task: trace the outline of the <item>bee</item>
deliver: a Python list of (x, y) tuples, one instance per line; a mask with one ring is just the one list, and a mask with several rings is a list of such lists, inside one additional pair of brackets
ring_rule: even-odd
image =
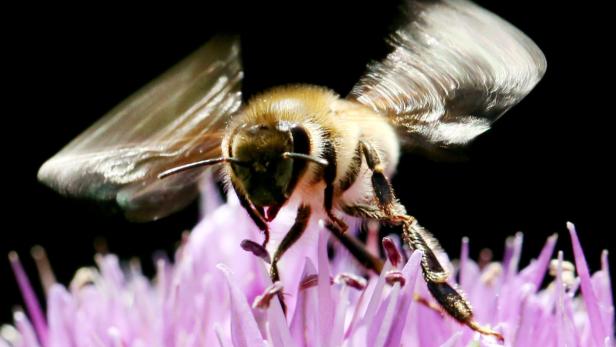
[(390, 52), (384, 59), (369, 65), (366, 72), (348, 95), (343, 98), (327, 88), (309, 85), (289, 85), (266, 90), (242, 105), (241, 82), (243, 77), (238, 36), (218, 36), (112, 110), (45, 163), (37, 174), (40, 180), (63, 194), (114, 202), (122, 208), (129, 219), (143, 221), (158, 219), (182, 208), (197, 196), (197, 182), (207, 169), (217, 165), (221, 166), (223, 181), (236, 192), (241, 204), (264, 234), (263, 244), (249, 246), (256, 252), (263, 251), (269, 240), (269, 224), (286, 205), (298, 208), (295, 223), (277, 247), (272, 257), (270, 275), (274, 281), (280, 279), (277, 264), (285, 252), (302, 236), (311, 218), (319, 218), (362, 264), (379, 273), (383, 265), (346, 232), (346, 215), (402, 226), (403, 237), (410, 247), (423, 251), (422, 272), (432, 295), (453, 318), (484, 334), (500, 335), (474, 321), (470, 304), (447, 282), (448, 274), (435, 256), (439, 243), (410, 216), (396, 197), (389, 179), (394, 172), (402, 150), (416, 150), (435, 155), (466, 144), (490, 128), (491, 124), (529, 93), (540, 80), (546, 69), (545, 57), (532, 40), (506, 21), (470, 2), (464, 0), (408, 1), (404, 4), (404, 20), (389, 38)]

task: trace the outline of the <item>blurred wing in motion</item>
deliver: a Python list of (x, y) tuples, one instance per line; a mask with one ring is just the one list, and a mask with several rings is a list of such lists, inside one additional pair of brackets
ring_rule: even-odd
[(40, 167), (38, 175), (39, 180), (65, 195), (108, 201), (116, 201), (130, 220), (146, 221), (160, 218), (180, 209), (197, 196), (197, 181), (204, 170), (190, 170), (159, 181), (157, 175), (164, 170), (190, 162), (219, 156), (224, 127), (228, 118), (237, 111), (241, 103), (241, 92), (242, 68), (239, 53), (239, 39), (235, 37), (215, 37), (202, 47), (120, 104), (86, 130)]
[(462, 0), (444, 0), (440, 1), (407, 1), (406, 6), (406, 21), (391, 37), (392, 50), (383, 61), (372, 64), (366, 73), (354, 87), (348, 98), (366, 105), (389, 117), (396, 127), (404, 133), (403, 141), (413, 147), (433, 153), (467, 144), (478, 135), (488, 130), (493, 122), (530, 92), (544, 74), (546, 67), (545, 57), (535, 43), (516, 28), (494, 14), (470, 2)]

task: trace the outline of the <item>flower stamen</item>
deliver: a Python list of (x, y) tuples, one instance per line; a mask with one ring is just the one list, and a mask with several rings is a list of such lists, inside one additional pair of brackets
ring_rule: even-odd
[(363, 290), (367, 287), (367, 282), (365, 278), (353, 274), (347, 273), (339, 273), (334, 279), (334, 283), (348, 286), (355, 289), (359, 290)]
[(46, 252), (44, 248), (36, 244), (31, 250), (31, 255), (35, 262), (36, 267), (44, 290), (46, 295), (49, 295), (49, 290), (54, 283), (56, 283), (56, 279)]
[(271, 285), (266, 288), (263, 294), (257, 296), (254, 300), (252, 306), (252, 308), (265, 309), (269, 308), (271, 300), (277, 295), (282, 294), (283, 286), (279, 280)]
[[(318, 280), (318, 275), (316, 274), (306, 276), (300, 283), (300, 287), (299, 288), (300, 290), (304, 290), (317, 286), (319, 281)], [(334, 279), (330, 277), (330, 284), (335, 284)]]
[(251, 240), (246, 239), (241, 241), (240, 245), (242, 248), (244, 250), (251, 253), (257, 257), (263, 259), (266, 263), (271, 264), (271, 257), (269, 253), (266, 248), (259, 244)]
[(393, 267), (397, 268), (399, 263), (400, 264), (402, 257), (394, 241), (389, 237), (386, 237), (382, 239), (382, 244), (388, 259), (391, 263)]
[[(568, 261), (561, 261), (561, 271), (560, 275), (562, 283), (564, 284), (565, 288), (569, 290), (577, 284), (577, 280), (575, 274), (575, 268), (574, 264)], [(549, 265), (549, 274), (554, 277), (556, 277), (560, 274), (558, 272), (559, 260), (557, 259), (552, 259)]]
[(318, 284), (318, 275), (316, 274), (312, 274), (307, 276), (301, 281), (300, 286), (300, 290), (303, 290), (314, 287)]
[(395, 283), (399, 283), (401, 288), (402, 287), (404, 286), (406, 281), (403, 274), (399, 271), (395, 270), (393, 270), (386, 273), (385, 277), (386, 283), (393, 286)]

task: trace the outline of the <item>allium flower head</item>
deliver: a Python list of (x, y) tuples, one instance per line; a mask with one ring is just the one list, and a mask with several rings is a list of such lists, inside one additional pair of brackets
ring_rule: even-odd
[[(468, 257), (469, 242), (465, 239), (456, 269), (459, 285), (473, 305), (476, 320), (503, 333), (504, 342), (480, 335), (443, 314), (433, 301), (422, 278), (419, 264), (421, 252), (402, 252), (395, 238), (383, 241), (388, 259), (380, 275), (361, 276), (362, 272), (347, 253), (334, 243), (334, 257), (328, 256), (329, 235), (315, 220), (299, 241), (280, 262), (281, 282), (272, 284), (269, 278), (265, 260), (241, 249), (242, 240), (260, 240), (259, 232), (234, 198), (210, 211), (178, 249), (173, 262), (158, 259), (155, 279), (148, 280), (133, 263), (123, 266), (115, 255), (97, 256), (97, 268), (81, 269), (68, 287), (55, 283), (48, 288), (46, 316), (42, 313), (18, 258), (12, 254), (11, 261), (25, 300), (26, 312), (16, 311), (14, 326), (5, 325), (0, 332), (0, 346), (33, 347), (62, 347), (109, 346), (113, 347), (272, 346), (501, 346), (612, 346), (614, 333), (614, 312), (606, 251), (601, 256), (602, 269), (591, 276), (573, 225), (568, 224), (574, 252), (574, 263), (565, 262), (561, 251), (552, 260), (557, 236), (550, 236), (538, 258), (519, 271), (522, 237), (520, 233), (508, 243), (503, 261), (480, 265)], [(294, 216), (284, 210), (272, 225), (272, 244), (280, 240), (293, 221)], [(553, 278), (548, 286), (540, 288), (545, 276)], [(286, 314), (278, 299), (280, 292), (286, 304)]]

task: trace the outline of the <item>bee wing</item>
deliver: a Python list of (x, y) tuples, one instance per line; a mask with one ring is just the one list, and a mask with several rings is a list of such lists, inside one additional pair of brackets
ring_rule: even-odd
[(494, 14), (468, 1), (460, 0), (438, 1), (406, 1), (406, 21), (390, 38), (391, 51), (384, 60), (370, 65), (367, 72), (354, 87), (349, 97), (388, 116), (396, 126), (406, 134), (405, 140), (411, 145), (432, 152), (465, 144), (490, 128), (491, 124), (529, 93), (542, 77), (546, 69), (545, 57), (535, 43), (515, 27)]
[(117, 106), (81, 134), (41, 166), (38, 175), (39, 180), (66, 195), (109, 201), (116, 201), (130, 219), (139, 220), (150, 220), (165, 216), (185, 206), (196, 196), (196, 182), (203, 170), (196, 170), (183, 173), (161, 180), (156, 177), (162, 171), (185, 163), (219, 156), (221, 138), (226, 121), (240, 107), (242, 70), (239, 54), (239, 38), (221, 36), (212, 39), (202, 47)]

